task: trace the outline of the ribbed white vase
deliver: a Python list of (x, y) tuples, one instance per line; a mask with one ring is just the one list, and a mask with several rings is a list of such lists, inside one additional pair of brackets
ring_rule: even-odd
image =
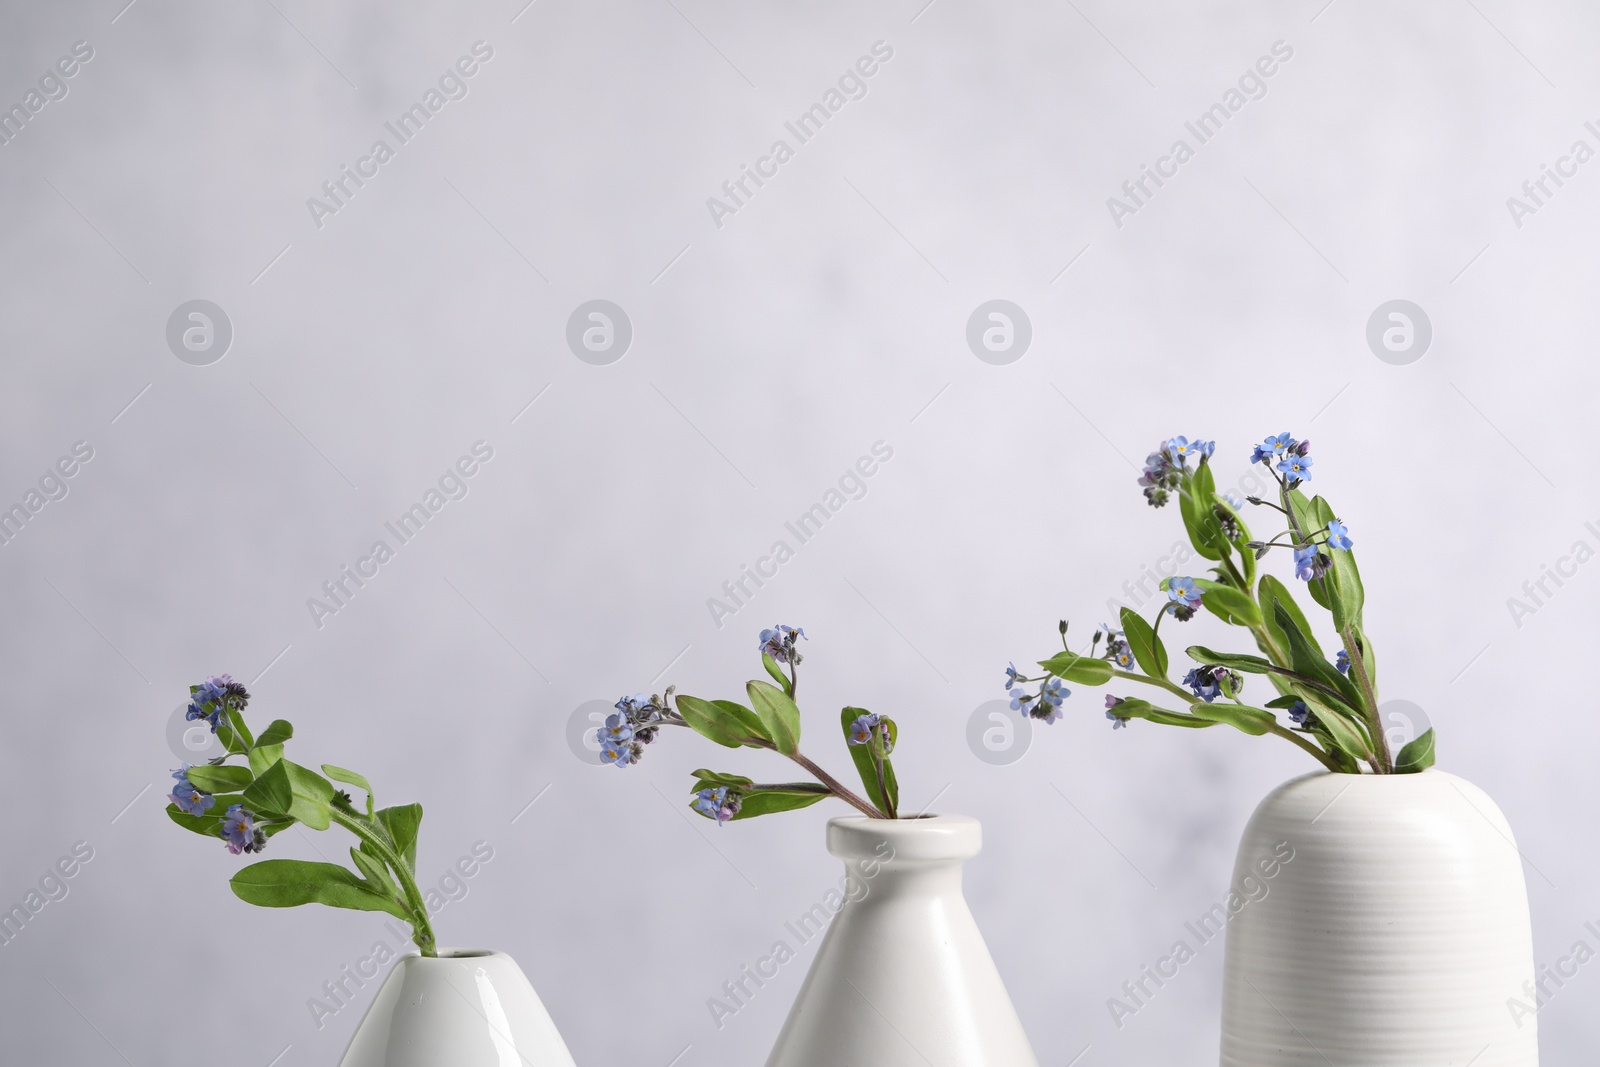
[(1233, 887), (1242, 902), (1227, 923), (1221, 1063), (1228, 1067), (1537, 1067), (1536, 1021), (1508, 1003), (1527, 999), (1524, 985), (1534, 978), (1529, 910), (1521, 862), (1510, 827), (1494, 802), (1473, 784), (1432, 768), (1417, 775), (1314, 774), (1284, 783), (1261, 803), (1246, 828), (1236, 862)]
[(902, 821), (843, 816), (829, 821), (827, 849), (845, 862), (851, 892), (832, 921), (766, 1067), (1037, 1067), (1037, 1062), (989, 952), (961, 892), (962, 864), (981, 850), (981, 824), (966, 816), (940, 815)]
[(356, 1031), (341, 1061), (341, 1067), (573, 1067), (572, 1059), (551, 1018), (517, 963), (507, 954), (482, 950), (440, 950), (438, 957), (404, 956), (396, 962)]

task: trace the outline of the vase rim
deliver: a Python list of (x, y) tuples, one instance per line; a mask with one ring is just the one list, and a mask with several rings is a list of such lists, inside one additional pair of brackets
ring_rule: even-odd
[(480, 948), (468, 948), (440, 947), (434, 957), (426, 957), (416, 953), (409, 954), (409, 958), (431, 962), (441, 962), (471, 959), (499, 958), (506, 959), (510, 958), (507, 953), (499, 950)]
[(893, 819), (877, 818), (854, 814), (834, 816), (829, 819), (829, 825), (864, 826), (887, 829), (891, 832), (906, 833), (931, 832), (949, 832), (949, 828), (968, 824), (980, 825), (974, 817), (953, 813), (927, 812)]
[(1369, 772), (1354, 773), (1321, 769), (1307, 772), (1287, 780), (1283, 784), (1319, 779), (1347, 781), (1357, 779), (1366, 779), (1391, 781), (1412, 780), (1422, 780), (1433, 777), (1458, 778), (1453, 774), (1437, 767), (1428, 767), (1421, 771), (1413, 772), (1380, 774)]
[(981, 848), (981, 823), (973, 817), (957, 814), (927, 813), (920, 816), (900, 819), (879, 819), (853, 815), (835, 817), (829, 820), (827, 831), (827, 845), (829, 852), (844, 859), (884, 859), (882, 850), (887, 843), (895, 860), (938, 861), (963, 860), (977, 855)]

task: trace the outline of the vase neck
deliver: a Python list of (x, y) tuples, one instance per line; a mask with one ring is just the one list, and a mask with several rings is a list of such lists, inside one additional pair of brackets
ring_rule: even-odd
[(843, 861), (846, 871), (847, 898), (853, 900), (873, 894), (892, 893), (895, 897), (961, 895), (963, 861), (978, 853), (982, 839), (978, 822), (965, 816), (933, 816), (919, 819), (889, 820), (846, 817), (831, 819), (828, 829), (828, 850)]

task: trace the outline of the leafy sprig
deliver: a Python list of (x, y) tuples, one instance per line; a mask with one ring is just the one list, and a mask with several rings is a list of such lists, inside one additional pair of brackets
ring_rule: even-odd
[(749, 704), (677, 694), (670, 685), (663, 694), (623, 697), (597, 733), (603, 761), (623, 768), (637, 763), (664, 726), (687, 727), (723, 747), (764, 749), (786, 756), (814, 777), (814, 782), (759, 783), (750, 778), (702, 769), (693, 772), (691, 809), (721, 823), (807, 807), (830, 797), (838, 798), (871, 818), (898, 818), (898, 785), (891, 759), (899, 733), (893, 720), (853, 706), (841, 709), (841, 726), (866, 796), (856, 793), (800, 751), (801, 715), (795, 700), (799, 665), (803, 658), (796, 645), (805, 637), (803, 629), (781, 625), (760, 632), (759, 642), (763, 667), (770, 680), (750, 680), (745, 687)]
[[(236, 896), (262, 907), (290, 907), (313, 903), (355, 910), (386, 912), (408, 923), (422, 955), (437, 955), (428, 909), (415, 879), (417, 837), (423, 812), (419, 803), (377, 809), (373, 788), (362, 774), (324, 763), (321, 774), (283, 758), (285, 743), (293, 738), (293, 725), (282, 719), (272, 721), (259, 735), (252, 735), (242, 714), (250, 698), (244, 686), (221, 674), (190, 688), (189, 720), (205, 720), (225, 748), (224, 754), (201, 766), (185, 765), (172, 774), (178, 784), (168, 798), (167, 814), (177, 825), (200, 835), (223, 840), (234, 854), (262, 852), (273, 836), (298, 823), (317, 831), (340, 825), (358, 840), (350, 852), (352, 869), (331, 863), (281, 859), (261, 860), (239, 870), (229, 882)], [(364, 791), (363, 812), (336, 782)]]
[[(1348, 528), (1322, 496), (1308, 496), (1304, 486), (1312, 479), (1310, 444), (1285, 431), (1254, 446), (1250, 462), (1262, 464), (1277, 483), (1276, 501), (1249, 496), (1247, 502), (1277, 512), (1286, 527), (1266, 541), (1254, 539), (1238, 510), (1245, 501), (1217, 492), (1210, 464), (1215, 442), (1172, 438), (1149, 456), (1139, 482), (1151, 507), (1163, 507), (1176, 495), (1180, 516), (1195, 552), (1212, 563), (1210, 579), (1176, 575), (1159, 583), (1166, 596), (1152, 623), (1131, 608), (1120, 609), (1120, 630), (1103, 624), (1084, 653), (1074, 653), (1067, 642), (1068, 623), (1058, 624), (1064, 650), (1039, 663), (1045, 674), (1028, 678), (1010, 665), (1005, 682), (1014, 708), (1049, 723), (1060, 717), (1068, 682), (1097, 688), (1119, 679), (1155, 687), (1180, 700), (1187, 710), (1173, 710), (1136, 697), (1106, 696), (1106, 715), (1116, 729), (1135, 719), (1196, 729), (1224, 724), (1254, 736), (1271, 734), (1289, 741), (1335, 772), (1414, 773), (1434, 764), (1436, 739), (1431, 729), (1393, 754), (1380, 718), (1375, 655), (1362, 625), (1365, 596)], [(1176, 683), (1160, 629), (1164, 618), (1186, 623), (1203, 607), (1226, 623), (1249, 631), (1256, 653), (1218, 652), (1199, 644), (1184, 650), (1195, 665)], [(1257, 566), (1273, 549), (1287, 549), (1312, 601), (1327, 612), (1342, 646), (1331, 664), (1301, 608), (1285, 583)], [(1246, 675), (1261, 675), (1276, 693), (1259, 706), (1241, 700)], [(1036, 695), (1021, 687), (1041, 682)]]

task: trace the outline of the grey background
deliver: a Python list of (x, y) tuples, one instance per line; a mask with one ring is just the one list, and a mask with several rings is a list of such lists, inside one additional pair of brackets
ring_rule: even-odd
[[(419, 873), (433, 881), (480, 839), (495, 855), (438, 918), (443, 942), (511, 951), (541, 992), (580, 1064), (761, 1063), (813, 952), (808, 949), (720, 1031), (705, 1004), (840, 877), (821, 840), (829, 807), (719, 830), (682, 812), (690, 768), (780, 773), (763, 759), (674, 734), (628, 772), (582, 765), (567, 736), (575, 707), (665, 683), (730, 696), (756, 671), (755, 632), (780, 620), (808, 628), (803, 696), (815, 757), (844, 769), (833, 716), (847, 701), (897, 716), (906, 800), (982, 818), (987, 847), (968, 867), (967, 892), (1043, 1064), (1203, 1064), (1216, 1060), (1221, 945), (1211, 946), (1119, 1031), (1105, 1001), (1226, 892), (1236, 839), (1258, 798), (1311, 764), (1287, 746), (1225, 731), (1108, 730), (1099, 693), (1079, 691), (1018, 762), (991, 766), (967, 748), (968, 716), (1001, 694), (1002, 667), (1048, 655), (1062, 614), (1085, 639), (1115, 594), (1181, 536), (1176, 514), (1147, 510), (1133, 481), (1142, 455), (1171, 433), (1217, 438), (1219, 484), (1241, 476), (1251, 442), (1286, 428), (1315, 441), (1316, 476), (1357, 539), (1386, 696), (1414, 701), (1440, 729), (1441, 765), (1482, 785), (1507, 811), (1526, 859), (1540, 962), (1565, 954), (1596, 917), (1592, 693), (1586, 679), (1600, 566), (1587, 564), (1532, 615), (1514, 621), (1506, 603), (1600, 521), (1591, 443), (1598, 161), (1516, 226), (1505, 202), (1600, 119), (1596, 9), (1559, 2), (1062, 3), (718, 4), (705, 0), (423, 4), (119, 1), (5, 7), (0, 15), (0, 102), (11, 104), (80, 39), (96, 55), (1, 153), (0, 498), (8, 507), (80, 439), (95, 456), (0, 554), (3, 602), (0, 904), (10, 908), (79, 840), (95, 857), (0, 955), (0, 1024), (7, 1062), (334, 1064), (373, 988), (318, 1030), (305, 1002), (386, 934), (369, 914), (250, 909), (227, 891), (237, 860), (166, 822), (167, 720), (193, 680), (226, 670), (252, 685), (254, 718), (294, 720), (293, 759), (355, 766), (391, 801), (426, 804)], [(316, 627), (305, 604), (480, 439), (495, 457), (345, 608)], [(480, 39), (495, 51), (455, 100), (319, 230), (305, 204)], [(705, 204), (880, 39), (895, 53), (854, 100), (719, 229)], [(736, 617), (717, 629), (705, 605), (880, 439), (894, 456)], [(1105, 204), (1280, 39), (1293, 60), (1120, 229)], [(1600, 1042), (1592, 967), (1567, 983), (1539, 1018), (1548, 1063), (1577, 1063)], [(993, 298), (1016, 302), (1032, 320), (1032, 348), (1005, 367), (979, 361), (964, 342), (968, 315)], [(565, 347), (567, 316), (594, 298), (623, 306), (635, 331), (624, 359), (593, 367)], [(235, 337), (219, 363), (192, 367), (166, 347), (167, 316), (193, 298), (224, 307)], [(1424, 307), (1435, 336), (1419, 362), (1389, 366), (1366, 347), (1368, 315), (1394, 298)], [(272, 855), (339, 857), (335, 833), (277, 838)]]

